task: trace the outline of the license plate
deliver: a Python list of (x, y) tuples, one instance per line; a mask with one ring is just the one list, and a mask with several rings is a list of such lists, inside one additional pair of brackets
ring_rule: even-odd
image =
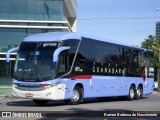
[(33, 97), (33, 93), (26, 93), (25, 96), (28, 97)]

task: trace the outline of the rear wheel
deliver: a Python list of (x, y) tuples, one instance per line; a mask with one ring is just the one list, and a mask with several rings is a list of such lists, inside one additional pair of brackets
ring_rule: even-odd
[(136, 91), (136, 95), (135, 99), (138, 100), (142, 98), (143, 96), (143, 90), (141, 86), (138, 86), (137, 90)]
[(133, 101), (135, 97), (135, 88), (132, 86), (130, 86), (130, 87), (127, 99), (130, 101)]
[(64, 101), (68, 104), (70, 104), (74, 105), (79, 104), (82, 100), (82, 89), (80, 87), (76, 86), (75, 87), (73, 90), (72, 95), (70, 100), (68, 100)]
[(140, 91), (141, 95), (140, 93), (140, 99), (144, 98), (143, 97), (143, 90), (141, 86), (141, 93)]
[(48, 102), (48, 100), (34, 100), (36, 99), (32, 100), (38, 105), (43, 106), (47, 104)]

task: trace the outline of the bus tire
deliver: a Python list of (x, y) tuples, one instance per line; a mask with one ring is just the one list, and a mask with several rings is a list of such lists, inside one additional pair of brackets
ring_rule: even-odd
[(48, 100), (38, 100), (34, 99), (33, 101), (38, 105), (43, 106), (47, 104), (48, 102)]
[(139, 94), (140, 92), (139, 98), (142, 99), (143, 97), (143, 89), (140, 85), (137, 89), (138, 90), (139, 88)]
[(141, 98), (142, 98), (143, 94), (143, 91), (141, 86), (138, 86), (137, 91), (136, 89), (136, 94), (135, 99), (138, 100)]
[(136, 92), (135, 94), (135, 88), (132, 86), (130, 86), (129, 92), (127, 98), (129, 101), (133, 101), (135, 97)]
[(68, 100), (64, 101), (68, 104), (75, 105), (79, 104), (82, 100), (82, 91), (80, 87), (79, 86), (75, 86), (73, 90), (72, 95), (70, 100)]

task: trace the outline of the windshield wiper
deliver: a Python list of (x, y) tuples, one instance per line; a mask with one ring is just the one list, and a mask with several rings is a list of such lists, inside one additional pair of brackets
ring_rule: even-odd
[(22, 77), (26, 74), (24, 73), (29, 72), (29, 70), (32, 71), (30, 70), (32, 69), (28, 69), (29, 67), (29, 63), (27, 63), (24, 68), (21, 76), (19, 76), (19, 79), (22, 80), (23, 78)]
[(37, 77), (38, 80), (41, 81), (42, 81), (40, 73), (36, 70), (39, 69), (35, 66), (37, 65), (33, 65), (31, 68), (33, 69), (31, 69), (30, 78), (32, 78), (31, 75), (32, 77), (32, 72), (34, 72)]

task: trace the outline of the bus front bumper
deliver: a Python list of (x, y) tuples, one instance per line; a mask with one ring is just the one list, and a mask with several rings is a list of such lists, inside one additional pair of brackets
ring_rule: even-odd
[(40, 91), (30, 91), (28, 88), (28, 91), (20, 90), (15, 87), (12, 87), (12, 93), (15, 97), (24, 98), (31, 99), (35, 99), (50, 100), (63, 100), (65, 97), (65, 86), (64, 84), (60, 84), (55, 86), (54, 86), (50, 88), (45, 89)]

